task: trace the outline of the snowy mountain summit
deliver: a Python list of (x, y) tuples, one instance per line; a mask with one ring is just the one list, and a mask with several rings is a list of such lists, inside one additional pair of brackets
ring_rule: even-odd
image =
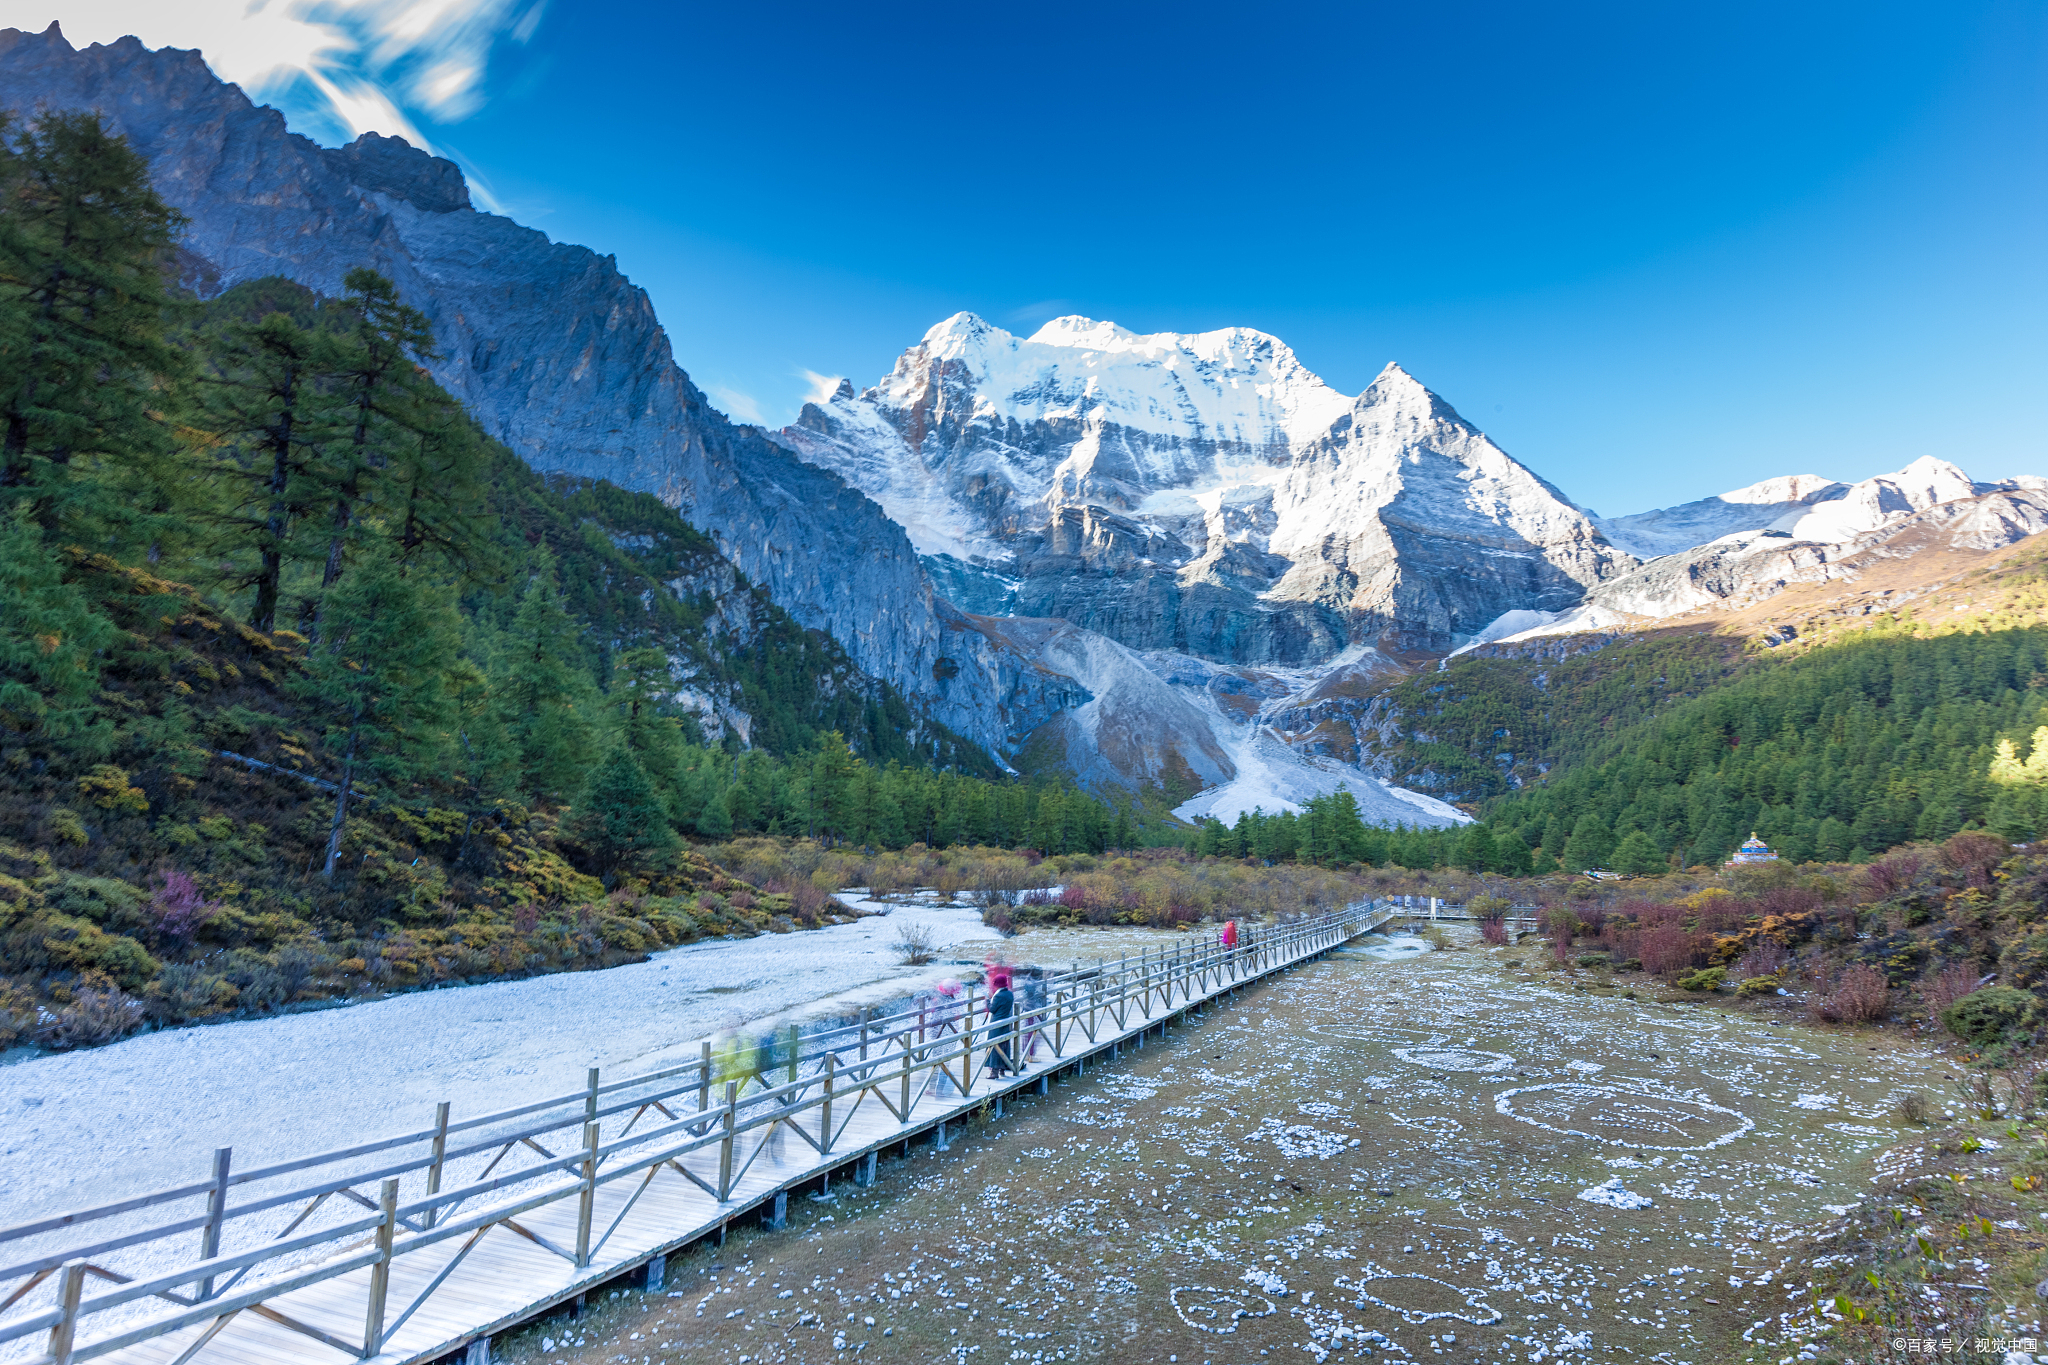
[(1060, 618), (1141, 650), (1170, 650), (1224, 662), (1302, 664), (1331, 659), (1353, 644), (1440, 650), (1514, 608), (1561, 611), (1598, 583), (1631, 567), (1586, 513), (1513, 459), (1395, 364), (1354, 398), (1329, 387), (1276, 338), (1250, 329), (1144, 335), (1084, 317), (1060, 317), (1023, 339), (963, 312), (933, 327), (878, 385), (858, 393), (846, 382), (826, 404), (812, 404), (776, 437), (805, 460), (833, 470), (874, 498), (909, 534), (941, 592), (971, 612)]

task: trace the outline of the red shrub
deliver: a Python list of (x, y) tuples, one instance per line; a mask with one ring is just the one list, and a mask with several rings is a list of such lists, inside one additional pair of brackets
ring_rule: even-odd
[(1737, 964), (1736, 975), (1742, 978), (1777, 975), (1791, 962), (1791, 954), (1784, 946), (1771, 939), (1762, 939), (1755, 942)]
[(1744, 898), (1728, 897), (1710, 897), (1703, 900), (1696, 911), (1697, 927), (1704, 932), (1729, 933), (1743, 928), (1758, 910), (1757, 904)]
[(1880, 900), (1887, 899), (1911, 888), (1925, 868), (1925, 863), (1918, 851), (1906, 850), (1870, 864), (1863, 871), (1863, 878), (1867, 886)]
[(1504, 917), (1497, 915), (1491, 915), (1481, 920), (1480, 929), (1483, 941), (1490, 945), (1500, 946), (1508, 943), (1508, 935)]
[(219, 904), (205, 900), (194, 878), (182, 871), (173, 868), (165, 870), (152, 888), (148, 910), (154, 931), (161, 940), (178, 943), (187, 941), (220, 910)]
[(1659, 974), (1669, 974), (1689, 970), (1696, 965), (1695, 958), (1702, 957), (1701, 942), (1706, 936), (1690, 933), (1675, 923), (1645, 929), (1641, 932), (1638, 951), (1644, 970)]
[(1809, 1001), (1809, 1009), (1816, 1017), (1829, 1022), (1870, 1022), (1884, 1017), (1889, 1009), (1889, 988), (1883, 973), (1869, 966), (1857, 965), (1845, 969), (1828, 990), (1815, 992)]
[(1975, 991), (1980, 975), (1976, 967), (1966, 963), (1957, 963), (1943, 967), (1923, 978), (1919, 990), (1921, 1002), (1931, 1022), (1940, 1026), (1942, 1012), (1956, 1000)]
[(2011, 853), (2009, 844), (1998, 836), (1976, 832), (1967, 832), (1954, 835), (1943, 845), (1938, 855), (1939, 861), (1946, 870), (1964, 877), (1971, 887), (1989, 886), (1993, 870)]
[(1634, 918), (1638, 928), (1646, 933), (1652, 929), (1673, 928), (1681, 927), (1690, 913), (1682, 906), (1650, 902), (1636, 902)]

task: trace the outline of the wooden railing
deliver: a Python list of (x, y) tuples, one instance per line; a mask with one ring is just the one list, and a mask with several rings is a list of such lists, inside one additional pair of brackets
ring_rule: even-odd
[[(845, 1148), (848, 1127), (862, 1111), (886, 1114), (883, 1139), (866, 1123), (866, 1151), (934, 1126), (1007, 1091), (1159, 1026), (1164, 1019), (1398, 917), (1385, 905), (1358, 903), (1332, 915), (1250, 930), (1234, 947), (1203, 939), (1045, 976), (1043, 1005), (1019, 1004), (1009, 1022), (992, 1020), (979, 992), (815, 1032), (790, 1032), (776, 1055), (745, 1058), (705, 1041), (695, 1062), (610, 1082), (592, 1067), (581, 1089), (495, 1113), (455, 1121), (444, 1102), (426, 1127), (299, 1159), (239, 1170), (222, 1147), (202, 1180), (0, 1229), (0, 1294), (0, 1350), (44, 1336), (43, 1349), (25, 1359), (56, 1365), (101, 1358), (190, 1327), (202, 1329), (168, 1364), (186, 1365), (241, 1314), (255, 1315), (358, 1361), (378, 1357), (494, 1227), (519, 1235), (580, 1272), (615, 1264), (606, 1247), (659, 1173), (673, 1171), (705, 1195), (712, 1229), (786, 1187), (864, 1154)], [(365, 1271), (359, 1332), (309, 1320), (277, 1305), (283, 1296)], [(747, 1182), (766, 1150), (789, 1133), (807, 1149), (800, 1170), (773, 1156), (775, 1183)], [(438, 1263), (394, 1294), (392, 1268), (415, 1256)], [(987, 1076), (991, 1048), (1008, 1047), (1016, 1069), (1002, 1079)], [(538, 1213), (574, 1204), (573, 1236), (562, 1218), (543, 1231)]]

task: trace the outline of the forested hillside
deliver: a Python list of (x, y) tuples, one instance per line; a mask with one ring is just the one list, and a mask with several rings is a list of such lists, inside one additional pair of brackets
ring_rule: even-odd
[(804, 887), (750, 887), (688, 851), (686, 839), (758, 831), (891, 845), (972, 841), (1082, 850), (1140, 837), (1130, 815), (1061, 788), (1003, 782), (988, 755), (910, 714), (899, 695), (859, 673), (830, 638), (798, 627), (659, 500), (595, 483), (545, 483), (474, 424), (419, 365), (433, 344), (424, 320), (371, 271), (352, 273), (345, 297), (323, 300), (284, 280), (252, 282), (201, 303), (168, 283), (180, 224), (149, 189), (140, 161), (88, 116), (5, 129), (0, 172), (0, 968), (0, 1033), (64, 1043), (117, 1035), (149, 1014), (170, 1022), (357, 989), (606, 963), (699, 935), (791, 927), (832, 910)]

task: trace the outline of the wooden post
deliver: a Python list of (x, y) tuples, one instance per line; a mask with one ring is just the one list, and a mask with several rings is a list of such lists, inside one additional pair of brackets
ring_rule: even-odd
[(969, 1097), (974, 1078), (973, 1041), (975, 1029), (973, 1018), (973, 994), (970, 988), (967, 1006), (962, 1018), (961, 1087), (962, 1098)]
[(722, 1115), (723, 1135), (720, 1151), (720, 1167), (718, 1189), (718, 1196), (721, 1203), (728, 1201), (731, 1193), (734, 1154), (737, 1082), (727, 1081), (724, 1110)]
[(665, 1282), (665, 1270), (666, 1254), (655, 1254), (647, 1263), (645, 1288), (650, 1292), (662, 1290)]
[[(211, 1188), (208, 1194), (206, 1222), (202, 1230), (201, 1260), (210, 1260), (219, 1254), (228, 1192), (232, 1148), (215, 1149)], [(212, 1298), (214, 1291), (214, 1279), (210, 1275), (199, 1283), (197, 1297), (201, 1300)]]
[(869, 1036), (870, 1022), (874, 1006), (864, 1006), (861, 1011), (860, 1018), (859, 1057), (862, 1062), (867, 1062), (869, 1055)]
[(711, 1051), (711, 1043), (707, 1040), (701, 1044), (700, 1065), (699, 1114), (708, 1110), (712, 1068)]
[(597, 1122), (599, 1078), (599, 1068), (592, 1066), (587, 1072), (586, 1113), (586, 1123)]
[[(797, 1024), (792, 1023), (788, 1028), (788, 1041), (787, 1082), (794, 1083), (798, 1078), (798, 1055), (800, 1043), (800, 1030)], [(785, 1103), (793, 1101), (794, 1095), (785, 1098)]]
[(596, 1122), (586, 1122), (584, 1129), (584, 1159), (579, 1203), (575, 1263), (578, 1268), (586, 1267), (590, 1262), (590, 1242), (592, 1229), (598, 1158), (599, 1128)]
[[(445, 1101), (436, 1106), (435, 1134), (432, 1145), (432, 1162), (429, 1168), (427, 1183), (427, 1194), (430, 1199), (439, 1193), (442, 1183), (451, 1105)], [(425, 1226), (430, 1229), (436, 1224), (439, 1209), (430, 1207), (425, 1216)]]
[(823, 1077), (823, 1096), (820, 1108), (820, 1154), (829, 1154), (833, 1137), (831, 1117), (834, 1085), (836, 1074), (836, 1053), (828, 1052), (825, 1058), (825, 1067)]
[(375, 1236), (377, 1260), (372, 1264), (364, 1336), (364, 1358), (371, 1358), (381, 1353), (384, 1339), (384, 1323), (388, 1294), (392, 1248), (396, 1225), (399, 1182), (395, 1177), (383, 1181), (379, 1205), (381, 1217)]
[(53, 1365), (70, 1365), (76, 1335), (77, 1321), (87, 1263), (82, 1259), (74, 1259), (63, 1263), (58, 1289), (58, 1305), (61, 1316), (51, 1328), (48, 1340), (48, 1355)]
[(915, 1061), (910, 1044), (909, 1035), (907, 1029), (901, 1040), (901, 1061), (900, 1120), (905, 1123), (909, 1122), (912, 1099), (912, 1075)]

